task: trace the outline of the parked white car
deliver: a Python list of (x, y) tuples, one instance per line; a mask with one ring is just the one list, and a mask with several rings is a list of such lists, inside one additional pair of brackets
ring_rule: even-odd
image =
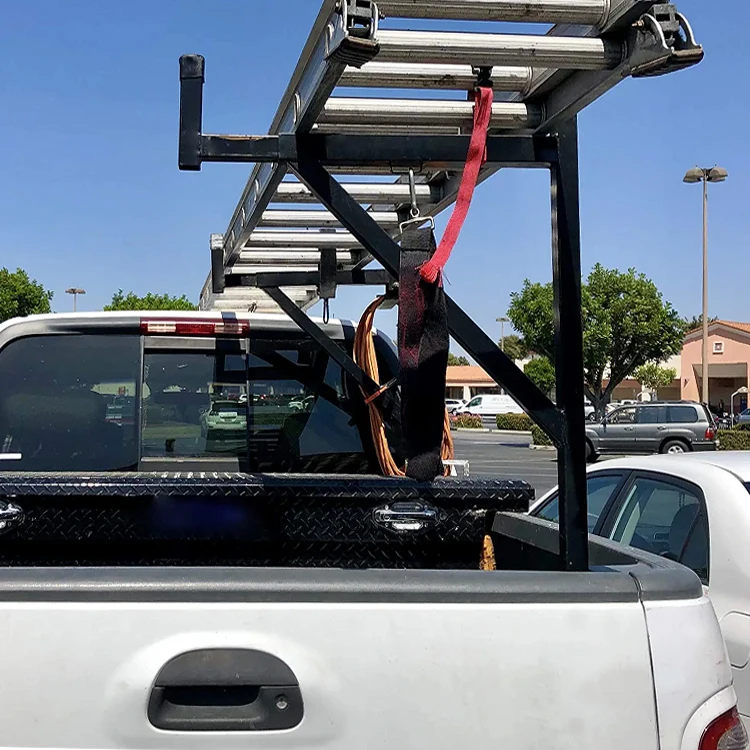
[[(607, 461), (590, 468), (588, 474), (588, 520), (591, 533), (678, 561), (693, 570), (702, 581), (717, 614), (732, 665), (739, 710), (746, 727), (750, 730), (750, 452), (717, 452), (623, 458)], [(557, 489), (549, 492), (533, 505), (529, 514), (554, 521), (558, 518)]]
[(445, 405), (447, 410), (449, 414), (453, 413), (458, 409), (462, 407), (466, 404), (466, 401), (461, 399), (445, 399)]
[(517, 402), (508, 395), (484, 394), (473, 398), (465, 405), (456, 409), (453, 414), (467, 414), (490, 417), (500, 414), (524, 414), (523, 410)]

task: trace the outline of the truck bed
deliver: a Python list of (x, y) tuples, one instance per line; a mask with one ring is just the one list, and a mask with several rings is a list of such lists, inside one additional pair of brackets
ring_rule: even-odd
[[(671, 562), (591, 538), (591, 572), (563, 573), (556, 527), (513, 511), (525, 510), (532, 492), (525, 483), (446, 480), (427, 485), (393, 479), (228, 475), (4, 475), (0, 483), (3, 506), (22, 510), (2, 534), (0, 577), (0, 700), (4, 747), (118, 750), (223, 750), (289, 748), (417, 747), (438, 750), (484, 746), (674, 750), (698, 748), (698, 740), (682, 743), (691, 723), (702, 726), (735, 705), (729, 666), (714, 613), (695, 574)], [(486, 534), (494, 541), (497, 571), (478, 570), (479, 550)]]

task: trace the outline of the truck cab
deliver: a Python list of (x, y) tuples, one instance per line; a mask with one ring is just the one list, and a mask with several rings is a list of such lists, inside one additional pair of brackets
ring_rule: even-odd
[[(378, 473), (372, 449), (367, 409), (359, 388), (334, 360), (282, 315), (231, 315), (216, 313), (97, 313), (33, 317), (0, 325), (0, 471), (147, 471), (170, 470), (273, 471), (347, 473)], [(376, 331), (375, 344), (379, 367), (387, 382), (399, 367), (391, 340)], [(350, 355), (355, 329), (350, 322), (333, 320), (324, 329)], [(392, 432), (395, 447), (399, 436)]]

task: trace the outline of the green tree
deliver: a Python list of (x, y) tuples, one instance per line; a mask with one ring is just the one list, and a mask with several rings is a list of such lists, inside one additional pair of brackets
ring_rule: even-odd
[(656, 362), (649, 362), (637, 368), (633, 373), (633, 377), (645, 388), (650, 392), (654, 393), (661, 387), (665, 387), (671, 385), (677, 375), (676, 369), (662, 367)]
[[(661, 361), (681, 351), (685, 324), (670, 303), (665, 301), (653, 282), (631, 268), (625, 273), (596, 264), (582, 288), (582, 310), (584, 369), (583, 375), (585, 391), (598, 415), (602, 416), (615, 388), (639, 367), (653, 361)], [(546, 357), (554, 364), (553, 288), (551, 283), (545, 285), (526, 281), (522, 290), (511, 295), (511, 304), (508, 313), (514, 327), (522, 336), (530, 349)]]
[(178, 297), (167, 294), (160, 295), (149, 293), (143, 296), (139, 296), (132, 292), (125, 295), (121, 289), (113, 297), (111, 303), (102, 308), (106, 311), (154, 310), (197, 310), (198, 306), (194, 304), (184, 295)]
[(28, 274), (20, 268), (13, 272), (3, 267), (0, 271), (0, 323), (12, 318), (38, 314), (42, 314), (51, 312), (50, 304), (54, 293), (47, 290), (35, 280), (29, 278)]
[(524, 366), (524, 372), (535, 385), (544, 393), (548, 395), (551, 391), (555, 384), (555, 368), (547, 357), (541, 356), (533, 359)]
[(528, 356), (528, 350), (522, 338), (514, 333), (504, 337), (504, 342), (498, 342), (498, 346), (502, 344), (505, 354), (510, 358), (514, 360), (520, 360)]
[[(701, 329), (703, 324), (703, 315), (695, 316), (691, 318), (683, 318), (685, 334), (695, 330)], [(713, 317), (709, 317), (709, 324), (719, 319), (715, 316)]]
[(457, 356), (449, 352), (448, 357), (448, 366), (467, 366), (470, 364), (467, 358), (462, 356)]

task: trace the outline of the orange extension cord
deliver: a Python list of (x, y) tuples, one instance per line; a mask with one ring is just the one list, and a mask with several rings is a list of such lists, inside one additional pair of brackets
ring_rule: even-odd
[[(378, 366), (372, 333), (375, 313), (387, 298), (382, 296), (377, 298), (366, 308), (356, 330), (353, 349), (355, 361), (374, 382), (380, 383)], [(382, 415), (375, 398), (368, 401), (371, 432), (376, 453), (383, 475), (388, 476), (405, 476), (404, 470), (398, 466), (393, 457), (386, 438)], [(454, 459), (454, 447), (450, 429), (450, 422), (446, 409), (441, 456), (445, 460)], [(363, 393), (366, 399), (367, 394)]]
[[(366, 308), (356, 330), (353, 348), (354, 360), (375, 383), (380, 383), (379, 372), (372, 333), (375, 313), (387, 298), (382, 296), (377, 298)], [(393, 457), (385, 434), (384, 423), (380, 409), (374, 398), (370, 398), (363, 392), (368, 404), (371, 432), (376, 453), (383, 475), (388, 476), (405, 476), (404, 470), (399, 467)], [(496, 570), (494, 545), (491, 537), (487, 534), (483, 540), (479, 566), (480, 570)], [(450, 429), (450, 420), (446, 409), (441, 455), (443, 460), (452, 460), (454, 456), (454, 444)], [(446, 474), (450, 473), (446, 466)]]

